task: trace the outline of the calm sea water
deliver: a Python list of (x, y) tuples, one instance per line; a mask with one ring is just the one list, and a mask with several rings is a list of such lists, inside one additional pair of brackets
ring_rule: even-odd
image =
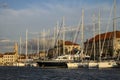
[(0, 80), (120, 80), (120, 69), (100, 69), (102, 70), (96, 69), (45, 69), (30, 67), (0, 67)]

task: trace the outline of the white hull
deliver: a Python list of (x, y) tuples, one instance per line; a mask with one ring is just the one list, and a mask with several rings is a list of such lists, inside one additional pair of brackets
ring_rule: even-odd
[(98, 67), (98, 63), (96, 62), (89, 62), (88, 64), (88, 68), (97, 68)]
[(22, 67), (26, 66), (37, 67), (37, 63), (24, 63), (20, 62), (18, 63), (13, 63), (13, 66), (17, 66)]
[(88, 64), (88, 68), (112, 68), (117, 66), (116, 62), (114, 61), (104, 61), (100, 62), (89, 62)]
[(87, 63), (86, 61), (82, 63), (82, 67), (84, 68), (88, 68), (88, 61)]
[(117, 66), (116, 62), (114, 61), (107, 61), (103, 62), (99, 62), (98, 64), (98, 68), (112, 68)]
[(67, 63), (67, 67), (70, 68), (75, 68), (73, 69), (78, 68), (79, 68), (83, 67), (83, 63), (81, 62), (70, 62), (72, 63)]
[(79, 63), (74, 63), (76, 62), (72, 63), (67, 63), (67, 67), (70, 68), (78, 68)]
[(35, 67), (39, 66), (36, 64), (38, 63), (31, 63), (31, 65), (29, 66)]
[(25, 63), (14, 63), (13, 66), (17, 66), (21, 67), (25, 66)]
[(103, 68), (112, 68), (117, 67), (117, 63), (114, 61), (104, 61), (102, 62), (82, 62), (84, 63), (80, 62), (72, 62), (74, 63), (70, 62), (72, 63), (67, 63), (67, 67), (70, 68), (78, 68), (82, 67), (93, 68), (100, 68), (98, 69)]

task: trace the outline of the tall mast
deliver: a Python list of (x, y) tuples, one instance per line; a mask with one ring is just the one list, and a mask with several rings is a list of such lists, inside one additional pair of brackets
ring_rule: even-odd
[(21, 35), (20, 37), (20, 56), (21, 54)]
[(116, 51), (116, 48), (115, 43), (116, 45), (115, 41), (116, 43), (116, 18), (115, 20), (116, 16), (116, 0), (114, 0), (114, 13), (113, 26), (113, 35), (114, 33), (113, 38), (113, 55)]
[[(59, 57), (59, 49), (58, 50), (59, 46), (58, 46), (58, 41), (59, 39), (57, 39), (57, 36), (56, 36), (56, 41), (57, 43), (56, 43), (56, 47), (57, 47), (57, 53)], [(59, 25), (59, 22), (57, 22), (57, 24), (56, 24), (56, 35), (58, 35), (58, 25)], [(58, 38), (59, 38), (59, 37)]]
[(65, 26), (64, 21), (64, 16), (63, 18), (62, 26), (63, 28), (63, 53), (65, 56), (65, 27), (64, 24)]
[(37, 41), (37, 52), (39, 55), (39, 34), (38, 32)]
[(54, 26), (54, 33), (53, 31), (54, 36), (53, 34), (53, 41), (55, 47), (56, 45), (56, 34), (55, 36), (56, 30)]
[[(55, 49), (56, 46), (56, 41), (57, 43), (56, 39), (57, 41), (56, 34), (55, 36), (56, 30), (54, 26), (53, 37), (53, 41), (54, 45), (53, 45)], [(55, 54), (55, 51), (52, 53)]]
[(28, 30), (26, 30), (26, 61), (27, 59), (27, 58), (28, 46), (27, 47), (28, 43)]
[(100, 30), (101, 32), (100, 23), (100, 9), (99, 11), (98, 21), (99, 33), (99, 61), (101, 61), (101, 33)]
[(96, 54), (95, 47), (95, 15), (93, 15), (93, 32), (94, 38), (93, 42), (94, 46), (94, 61), (95, 59), (95, 52)]
[[(45, 36), (46, 36), (45, 29), (43, 29), (43, 51), (45, 52), (46, 47), (46, 43)], [(45, 54), (45, 59), (47, 55), (48, 54)]]
[(114, 40), (116, 37), (116, 32), (115, 34), (116, 28), (116, 18), (115, 20), (116, 16), (116, 0), (114, 0), (114, 15), (113, 24), (114, 36)]
[(21, 60), (21, 49), (22, 51), (21, 46), (21, 35), (20, 38), (20, 62)]
[[(82, 42), (81, 48), (82, 48), (82, 54), (83, 54), (83, 51), (84, 51), (84, 9), (82, 9), (81, 37), (82, 39), (81, 39), (81, 42)], [(83, 56), (83, 55), (82, 55)]]

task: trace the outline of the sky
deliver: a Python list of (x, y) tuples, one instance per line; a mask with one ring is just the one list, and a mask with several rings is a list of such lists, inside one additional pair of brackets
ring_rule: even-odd
[[(25, 32), (27, 28), (29, 32), (41, 32), (41, 31), (50, 29), (52, 33), (52, 31), (56, 25), (57, 22), (61, 23), (62, 22), (62, 18), (64, 15), (65, 21), (65, 26), (70, 27), (76, 27), (81, 19), (81, 12), (83, 8), (84, 10), (84, 23), (86, 26), (86, 35), (89, 36), (90, 29), (92, 32), (92, 28), (88, 26), (91, 26), (92, 24), (92, 19), (94, 14), (95, 16), (96, 22), (97, 20), (97, 19), (99, 11), (100, 9), (101, 17), (101, 23), (105, 23), (101, 26), (101, 30), (103, 30), (103, 33), (106, 29), (106, 24), (107, 24), (109, 19), (112, 20), (113, 18), (113, 0), (0, 0), (0, 42), (18, 41), (20, 36), (22, 36), (24, 40), (25, 38)], [(119, 17), (120, 17), (119, 12), (120, 14), (120, 4), (119, 6), (120, 0), (115, 0), (117, 1), (116, 4), (117, 7), (116, 12), (116, 16)], [(119, 19), (117, 23), (119, 23), (120, 20)], [(108, 29), (112, 30), (112, 27)], [(116, 28), (120, 30), (120, 28), (118, 27)], [(110, 21), (111, 23), (113, 22), (111, 21)], [(29, 35), (31, 35), (30, 33)]]

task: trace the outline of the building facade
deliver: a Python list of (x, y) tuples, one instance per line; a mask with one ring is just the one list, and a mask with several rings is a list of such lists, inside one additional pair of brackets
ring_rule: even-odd
[(3, 54), (1, 52), (0, 57), (0, 65), (3, 65)]
[(80, 50), (80, 45), (79, 44), (68, 41), (65, 41), (65, 46), (64, 44), (65, 49), (69, 52), (67, 53), (71, 53), (72, 50), (77, 49), (75, 50)]
[(48, 57), (52, 58), (55, 57), (62, 55), (69, 54), (77, 54), (74, 52), (80, 50), (80, 45), (76, 43), (74, 43), (70, 41), (64, 41), (64, 44), (62, 40), (59, 40), (58, 43), (54, 48), (50, 49), (49, 49), (48, 53)]
[(11, 65), (15, 62), (17, 62), (18, 58), (18, 47), (17, 43), (15, 43), (14, 48), (14, 52), (7, 52), (3, 54), (2, 59), (4, 65)]
[(16, 57), (14, 52), (7, 52), (9, 53), (5, 53), (3, 56), (4, 65), (5, 64), (11, 64), (15, 62), (16, 61)]
[[(84, 49), (86, 53), (87, 54), (98, 59), (100, 57), (108, 58), (109, 57), (114, 57), (114, 58), (118, 56), (120, 52), (119, 53), (120, 49), (120, 31), (116, 31), (114, 32), (109, 32), (98, 35), (97, 35), (94, 37), (88, 40), (84, 43)], [(113, 35), (116, 34), (115, 36)]]

